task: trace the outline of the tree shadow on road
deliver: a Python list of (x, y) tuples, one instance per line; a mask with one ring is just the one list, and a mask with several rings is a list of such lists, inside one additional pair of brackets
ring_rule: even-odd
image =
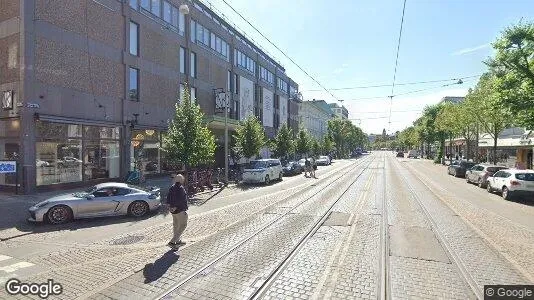
[(153, 263), (146, 264), (143, 270), (143, 275), (145, 279), (144, 283), (147, 284), (155, 281), (162, 277), (168, 270), (173, 264), (177, 262), (180, 256), (173, 251), (174, 250), (170, 250), (165, 253)]

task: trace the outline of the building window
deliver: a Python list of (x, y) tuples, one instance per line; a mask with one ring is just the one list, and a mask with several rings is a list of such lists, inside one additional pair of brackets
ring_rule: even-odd
[(151, 0), (151, 9), (150, 11), (155, 15), (159, 17), (161, 17), (160, 2), (160, 0)]
[(195, 21), (191, 19), (190, 24), (190, 38), (193, 43), (196, 41), (196, 23)]
[(179, 100), (180, 102), (184, 100), (185, 94), (185, 88), (184, 84), (180, 83), (179, 88)]
[(268, 70), (262, 66), (260, 66), (260, 79), (270, 84), (271, 86), (274, 85), (274, 77), (273, 73)]
[(130, 41), (130, 50), (130, 54), (137, 56), (139, 55), (139, 26), (138, 24), (134, 22), (130, 22), (130, 37), (129, 35)]
[(238, 50), (235, 50), (235, 65), (241, 67), (241, 68), (246, 70), (253, 74), (255, 74), (255, 61), (247, 56), (247, 55)]
[(141, 8), (146, 9), (144, 10), (150, 11), (150, 1), (152, 0), (141, 0)]
[(197, 53), (191, 52), (190, 61), (190, 68), (191, 72), (190, 75), (191, 77), (196, 78), (197, 75), (196, 70), (196, 54)]
[(163, 1), (163, 18), (165, 22), (170, 23), (172, 22), (172, 8), (171, 4), (166, 1)]
[(130, 7), (136, 10), (138, 9), (138, 0), (129, 0)]
[(288, 83), (285, 81), (279, 78), (278, 79), (278, 89), (286, 93), (287, 95), (288, 91)]
[(135, 68), (130, 67), (129, 70), (129, 99), (135, 101), (139, 101), (139, 70)]
[(185, 74), (185, 68), (186, 70), (185, 64), (186, 56), (186, 52), (185, 48), (181, 47), (180, 48), (179, 52), (180, 64), (180, 73)]
[(179, 12), (178, 17), (179, 25), (178, 23), (179, 33), (182, 35), (184, 35), (185, 31), (185, 15), (183, 13)]
[(191, 87), (190, 95), (191, 99), (192, 102), (197, 103), (196, 89), (195, 87)]

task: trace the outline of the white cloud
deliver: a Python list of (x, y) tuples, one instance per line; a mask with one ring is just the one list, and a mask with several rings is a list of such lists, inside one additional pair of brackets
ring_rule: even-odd
[(490, 46), (490, 45), (491, 44), (488, 43), (484, 44), (473, 47), (461, 49), (452, 53), (453, 56), (457, 56), (462, 55), (469, 54), (473, 52), (475, 52), (479, 50), (484, 49)]

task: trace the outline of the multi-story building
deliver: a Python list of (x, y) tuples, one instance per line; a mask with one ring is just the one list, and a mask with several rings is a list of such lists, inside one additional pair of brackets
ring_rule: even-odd
[[(18, 160), (20, 166), (19, 179), (26, 194), (41, 189), (94, 183), (124, 176), (137, 162), (147, 175), (173, 171), (161, 149), (161, 137), (174, 113), (174, 105), (182, 97), (186, 87), (206, 115), (206, 122), (218, 139), (217, 161), (220, 165), (224, 158), (223, 150), (224, 110), (216, 107), (215, 98), (217, 88), (231, 93), (229, 106), (230, 130), (234, 129), (239, 121), (251, 115), (258, 116), (271, 137), (281, 124), (294, 121), (299, 112), (293, 94), (297, 93), (298, 85), (287, 76), (283, 67), (223, 19), (197, 0), (54, 0), (0, 0), (0, 94), (4, 99), (0, 119), (0, 159)], [(15, 175), (0, 175), (0, 190), (14, 185)]]
[(341, 106), (336, 103), (330, 103), (329, 105), (331, 108), (336, 117), (343, 119), (348, 119), (348, 114), (349, 116), (348, 109), (346, 108), (342, 105)]
[(323, 100), (318, 100), (314, 99), (311, 101), (302, 101), (299, 111), (300, 115), (299, 116), (301, 123), (306, 130), (316, 139), (321, 139), (327, 134), (328, 130), (328, 121), (332, 119), (335, 116), (330, 107), (330, 105)]

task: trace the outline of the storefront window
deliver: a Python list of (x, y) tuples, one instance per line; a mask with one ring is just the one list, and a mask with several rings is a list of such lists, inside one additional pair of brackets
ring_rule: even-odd
[[(13, 118), (11, 119), (4, 119), (0, 120), (0, 160), (13, 160), (18, 161), (20, 156), (20, 146), (19, 142), (20, 134), (20, 120)], [(16, 183), (16, 174), (10, 174), (0, 174), (0, 185), (7, 185), (14, 186)]]
[(93, 140), (89, 140), (85, 142), (83, 159), (85, 168), (84, 173), (84, 180), (98, 179), (103, 178), (115, 178), (119, 177), (120, 168), (119, 149), (119, 141)]
[(37, 169), (37, 185), (46, 185), (104, 178), (119, 178), (120, 166), (119, 142), (120, 132), (118, 127), (85, 126), (74, 124), (67, 124), (37, 121), (36, 165)]
[(136, 166), (139, 168), (146, 174), (160, 173), (160, 132), (153, 130), (134, 130), (132, 135), (131, 152), (131, 163), (132, 161), (131, 170), (133, 170)]
[(37, 142), (36, 147), (37, 185), (44, 185), (82, 181), (81, 139), (70, 139), (68, 140), (52, 140)]

